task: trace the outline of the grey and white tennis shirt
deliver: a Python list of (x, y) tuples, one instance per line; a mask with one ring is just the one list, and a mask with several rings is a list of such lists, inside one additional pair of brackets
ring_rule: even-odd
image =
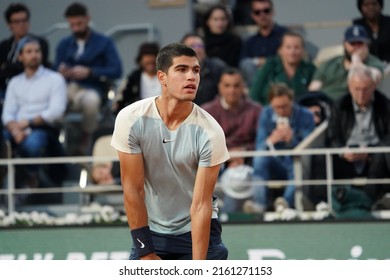
[[(144, 159), (145, 181), (145, 202), (148, 210), (149, 224), (151, 230), (160, 233), (177, 235), (191, 231), (190, 216), (190, 207), (192, 200), (195, 179), (198, 167), (208, 167), (220, 164), (229, 159), (228, 151), (226, 146), (224, 132), (214, 118), (194, 103), (191, 113), (179, 127), (174, 131), (169, 130), (165, 125), (158, 112), (155, 101), (156, 97), (150, 97), (142, 100), (125, 107), (117, 116), (111, 145), (119, 151), (132, 154), (142, 153)], [(217, 202), (213, 201), (213, 218), (217, 218)]]

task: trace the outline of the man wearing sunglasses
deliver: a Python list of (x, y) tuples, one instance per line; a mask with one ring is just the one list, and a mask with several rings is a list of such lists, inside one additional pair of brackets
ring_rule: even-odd
[(252, 0), (251, 7), (251, 12), (250, 16), (258, 27), (257, 33), (249, 37), (244, 43), (242, 55), (241, 57), (240, 68), (244, 75), (247, 85), (250, 86), (252, 81), (253, 75), (256, 72), (257, 68), (263, 65), (267, 57), (275, 55), (279, 46), (281, 37), (287, 30), (287, 28), (274, 22), (274, 18), (275, 12), (272, 0)]

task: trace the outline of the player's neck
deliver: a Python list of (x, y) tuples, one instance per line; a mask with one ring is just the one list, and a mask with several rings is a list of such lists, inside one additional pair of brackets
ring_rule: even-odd
[(182, 102), (164, 97), (160, 96), (155, 100), (157, 109), (164, 123), (168, 129), (172, 130), (176, 130), (183, 122), (187, 118), (191, 112), (193, 107), (193, 103), (189, 101)]

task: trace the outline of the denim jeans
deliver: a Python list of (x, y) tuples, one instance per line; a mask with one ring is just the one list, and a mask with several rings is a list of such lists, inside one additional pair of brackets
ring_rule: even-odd
[[(265, 180), (263, 181), (272, 180), (294, 180), (294, 175), (292, 158), (287, 156), (283, 156), (277, 157), (270, 156), (268, 157), (255, 157), (253, 161), (254, 172), (253, 179), (256, 180)], [(268, 187), (263, 185), (254, 185), (254, 201), (262, 206), (268, 207)], [(294, 207), (295, 185), (290, 184), (285, 187), (283, 196), (289, 204), (290, 207)]]
[[(160, 234), (152, 232), (153, 245), (154, 245), (156, 254), (163, 259), (170, 260), (192, 260), (192, 245), (191, 232), (186, 233), (181, 235), (173, 236), (175, 235)], [(212, 219), (211, 222), (210, 233), (210, 237), (208, 251), (206, 259), (209, 260), (226, 260), (228, 256), (228, 251), (222, 242), (221, 237), (221, 233), (222, 231), (220, 222), (216, 219)], [(132, 245), (129, 260), (140, 260), (136, 252), (134, 245)]]
[[(64, 151), (61, 144), (56, 137), (58, 136), (54, 131), (54, 130), (42, 128), (33, 128), (28, 136), (24, 140), (24, 141), (18, 144), (15, 143), (9, 131), (5, 129), (3, 131), (4, 138), (9, 140), (12, 144), (14, 150), (15, 148), (18, 154), (18, 155), (24, 158), (32, 158), (45, 156), (64, 156)], [(28, 165), (27, 168), (30, 171), (35, 173), (38, 171), (39, 165)]]

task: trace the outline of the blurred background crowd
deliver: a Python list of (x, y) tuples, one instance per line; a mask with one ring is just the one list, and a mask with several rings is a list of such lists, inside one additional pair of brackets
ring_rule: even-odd
[[(93, 156), (98, 138), (111, 135), (116, 115), (122, 108), (139, 100), (161, 94), (156, 74), (155, 58), (161, 46), (178, 41), (196, 50), (201, 66), (201, 80), (195, 102), (213, 116), (224, 130), (229, 152), (268, 151), (272, 156), (234, 156), (223, 166), (220, 177), (223, 213), (261, 214), (268, 211), (282, 211), (297, 208), (294, 158), (277, 151), (297, 149), (309, 137), (317, 135), (316, 148), (345, 148), (344, 152), (333, 155), (333, 179), (388, 179), (390, 175), (390, 153), (367, 153), (365, 147), (390, 147), (390, 20), (383, 0), (332, 1), (326, 4), (333, 14), (324, 15), (321, 9), (322, 1), (305, 5), (305, 1), (251, 0), (211, 1), (193, 1), (176, 1), (178, 6), (154, 7), (156, 1), (134, 1), (102, 7), (91, 1), (79, 2), (41, 3), (4, 1), (0, 4), (8, 30), (1, 30), (0, 55), (0, 93), (3, 158), (21, 158)], [(60, 187), (78, 180), (82, 168), (87, 169), (89, 183), (96, 185), (120, 185), (118, 162), (100, 162), (91, 164), (34, 164), (17, 166), (15, 180), (16, 189)], [(331, 198), (335, 208), (346, 215), (364, 217), (369, 216), (372, 210), (380, 210), (389, 208), (386, 195), (390, 190), (389, 183), (355, 185), (347, 183), (333, 186)], [(325, 185), (306, 185), (300, 198), (305, 210), (313, 210), (330, 199)], [(16, 196), (16, 206), (63, 203), (63, 194), (25, 194)], [(325, 155), (314, 155), (306, 162), (305, 179), (326, 179)], [(145, 14), (143, 19), (126, 15), (125, 7), (132, 16), (141, 7)], [(9, 180), (3, 167), (2, 173), (3, 189), (7, 188)], [(292, 7), (280, 16), (278, 8)], [(286, 182), (272, 185), (266, 182), (273, 180)], [(105, 31), (98, 28), (105, 25), (111, 28)], [(323, 22), (315, 22), (317, 18), (324, 18)], [(6, 203), (5, 195), (1, 201)]]

